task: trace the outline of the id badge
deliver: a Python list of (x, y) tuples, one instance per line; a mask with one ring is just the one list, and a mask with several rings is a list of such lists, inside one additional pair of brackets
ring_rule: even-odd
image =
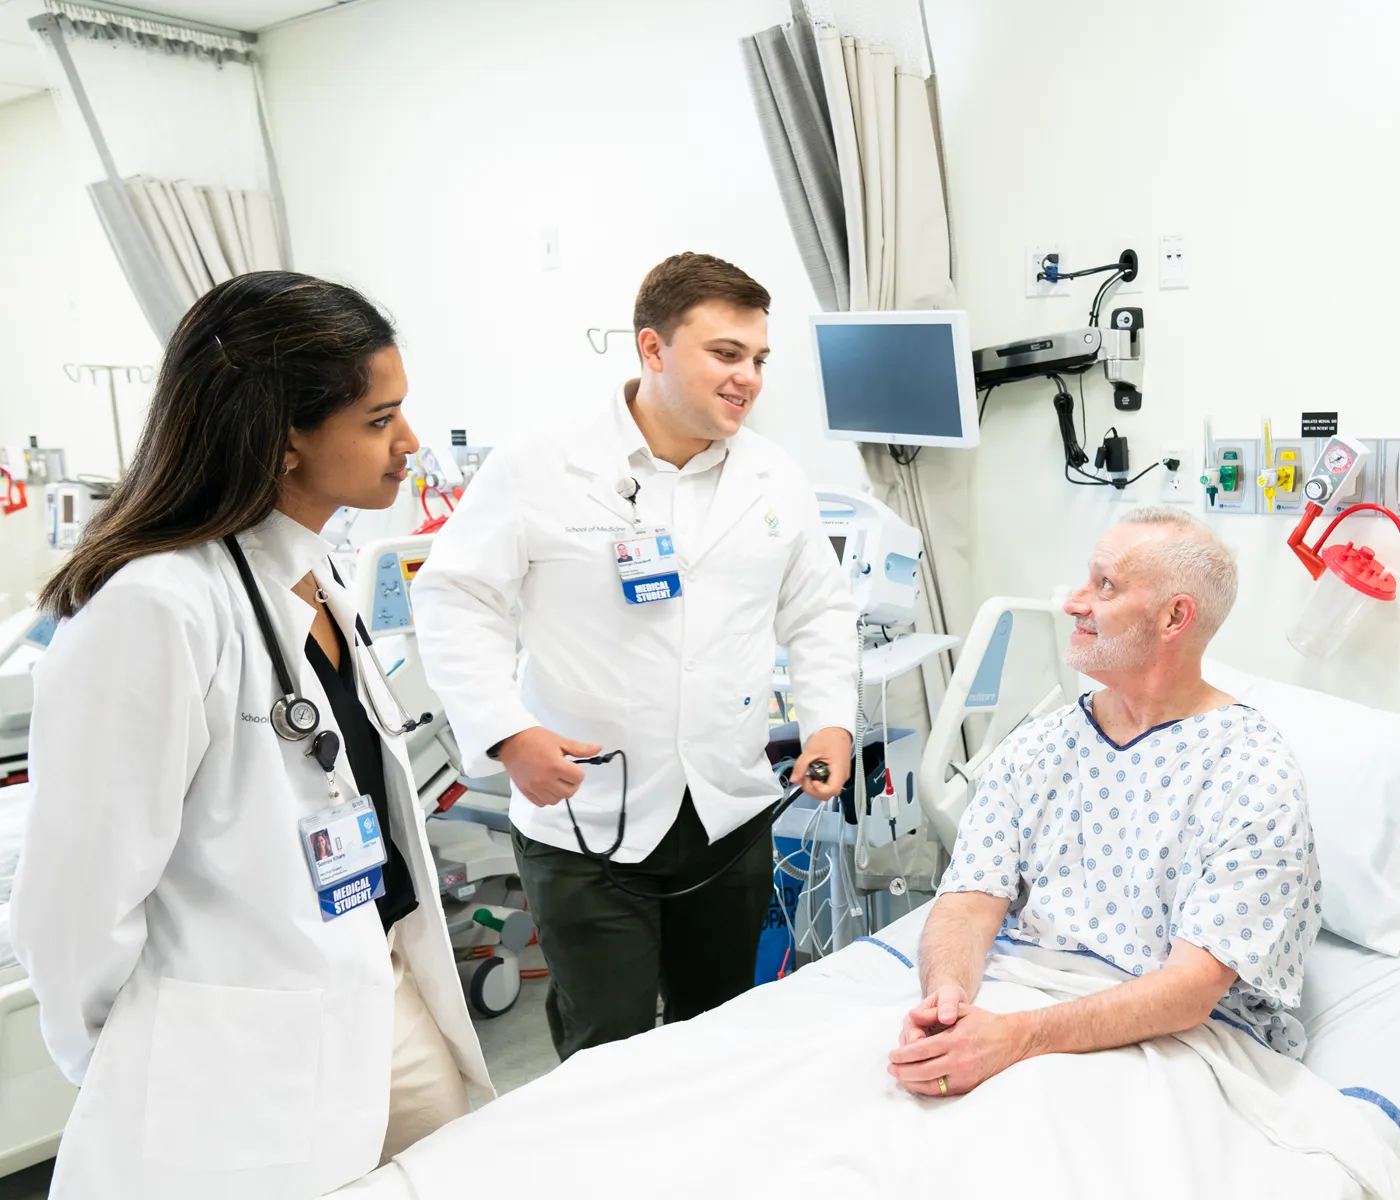
[(663, 526), (638, 528), (627, 539), (611, 543), (626, 602), (636, 605), (671, 599), (682, 595), (679, 567), (673, 538)]
[(323, 920), (330, 920), (383, 896), (385, 892), (382, 871), (388, 853), (370, 796), (362, 795), (349, 803), (329, 807), (299, 821), (298, 826), (313, 885), (318, 895)]

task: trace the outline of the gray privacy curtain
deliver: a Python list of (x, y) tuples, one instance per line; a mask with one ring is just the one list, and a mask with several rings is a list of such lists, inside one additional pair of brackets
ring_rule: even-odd
[[(823, 310), (937, 309), (955, 304), (934, 79), (900, 67), (890, 46), (843, 34), (829, 18), (814, 29), (801, 0), (794, 0), (792, 26), (771, 28), (741, 43), (762, 132), (801, 256)], [(972, 620), (970, 466), (967, 451), (923, 448), (913, 464), (896, 464), (886, 445), (862, 445), (861, 452), (872, 493), (922, 532), (926, 554), (920, 568), (923, 595), (914, 625), (923, 633), (966, 629)], [(888, 718), (926, 736), (952, 668), (944, 656), (889, 683)], [(909, 870), (883, 849), (871, 857), (894, 873)]]
[(30, 21), (89, 195), (134, 296), (157, 337), (164, 342), (192, 303), (210, 288), (239, 273), (290, 265), (290, 248), (276, 164), (259, 87), (254, 36), (231, 30), (194, 29), (135, 9), (98, 9), (66, 0), (47, 0), (46, 11)]
[(795, 241), (822, 309), (842, 311), (850, 308), (849, 258), (841, 179), (814, 32), (801, 5), (794, 5), (792, 26), (775, 27), (741, 40), (741, 50), (764, 138)]

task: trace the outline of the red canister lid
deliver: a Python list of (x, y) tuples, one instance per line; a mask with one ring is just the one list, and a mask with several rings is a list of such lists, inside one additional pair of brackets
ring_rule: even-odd
[(1358, 547), (1349, 542), (1344, 545), (1330, 545), (1320, 553), (1324, 564), (1346, 584), (1365, 595), (1381, 601), (1393, 601), (1396, 597), (1396, 582), (1393, 576), (1376, 558), (1373, 549), (1364, 546)]

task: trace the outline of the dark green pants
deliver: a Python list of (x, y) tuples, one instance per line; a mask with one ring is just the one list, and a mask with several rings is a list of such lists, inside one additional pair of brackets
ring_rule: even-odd
[[(666, 901), (646, 901), (623, 892), (608, 879), (602, 864), (579, 853), (536, 842), (513, 829), (515, 856), (551, 978), (546, 1007), (552, 1040), (562, 1060), (585, 1048), (633, 1036), (655, 1027), (658, 994), (663, 998), (665, 1022), (689, 1019), (742, 993), (753, 985), (759, 939), (772, 891), (771, 838), (761, 836), (741, 861), (713, 883), (690, 896)], [(612, 866), (617, 877), (642, 892), (674, 891), (699, 881), (723, 865), (769, 816), (766, 811), (712, 846), (687, 791), (677, 819), (655, 850), (642, 863)]]

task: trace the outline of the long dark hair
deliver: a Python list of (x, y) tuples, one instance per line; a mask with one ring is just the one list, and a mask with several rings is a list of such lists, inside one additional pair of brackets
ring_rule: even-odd
[(142, 556), (199, 545), (250, 528), (272, 513), (278, 498), (278, 482), (292, 429), (312, 430), (338, 410), (357, 401), (368, 391), (372, 355), (396, 343), (393, 326), (384, 314), (354, 289), (296, 273), (268, 271), (242, 275), (217, 286), (192, 305), (168, 343), (138, 448), (126, 478), (93, 517), (77, 548), (45, 587), (39, 604), (45, 611), (67, 618), (83, 606), (122, 566)]

